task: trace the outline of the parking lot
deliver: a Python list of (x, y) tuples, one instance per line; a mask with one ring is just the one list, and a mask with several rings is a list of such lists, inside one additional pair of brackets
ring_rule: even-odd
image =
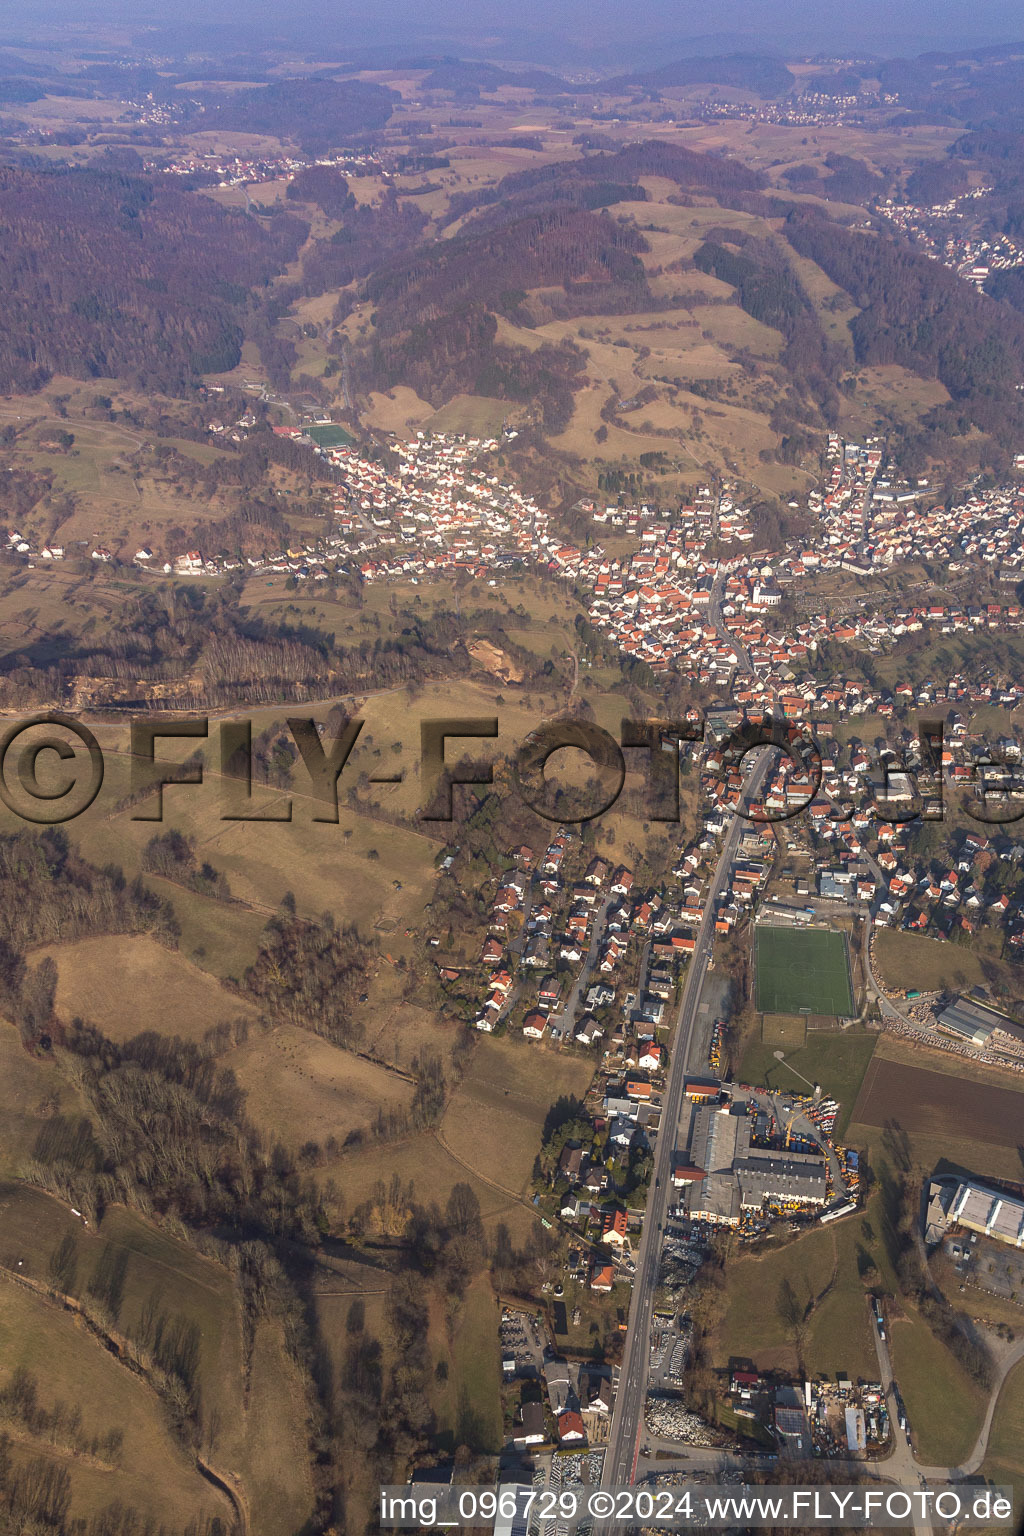
[[(538, 1324), (535, 1314), (522, 1310), (505, 1307), (502, 1311), (500, 1327), (500, 1343), (504, 1374), (508, 1377), (512, 1375), (523, 1378), (541, 1378), (544, 1360), (544, 1350), (549, 1341), (544, 1323)], [(510, 1373), (505, 1363), (511, 1359), (515, 1360), (515, 1371)]]
[(946, 1238), (945, 1250), (964, 1283), (975, 1286), (1005, 1300), (1015, 1303), (1024, 1310), (1024, 1253), (1020, 1253), (1004, 1244), (973, 1234)]

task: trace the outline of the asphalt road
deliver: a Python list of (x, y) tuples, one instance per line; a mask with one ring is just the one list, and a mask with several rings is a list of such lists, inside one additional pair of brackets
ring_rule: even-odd
[[(703, 1067), (702, 1045), (696, 1030), (702, 992), (712, 954), (716, 909), (742, 834), (748, 823), (736, 814), (727, 832), (705, 904), (682, 996), (655, 1150), (652, 1183), (639, 1247), (624, 1350), (603, 1469), (603, 1487), (623, 1486), (633, 1482), (638, 1458), (649, 1364), (649, 1342), (665, 1218), (671, 1194), (671, 1169), (684, 1097), (685, 1076)], [(746, 780), (746, 795), (756, 796), (775, 757), (771, 751), (758, 755)]]
[[(894, 1448), (879, 1468), (884, 1467), (885, 1475), (902, 1487), (911, 1489), (925, 1480), (917, 1466), (908, 1434), (900, 1427), (894, 1388), (894, 1375), (887, 1344), (882, 1338), (872, 1312), (870, 1319), (870, 1325), (875, 1344), (879, 1367), (879, 1376), (886, 1399)], [(931, 1531), (931, 1525), (916, 1519), (914, 1525), (915, 1536), (924, 1536)]]

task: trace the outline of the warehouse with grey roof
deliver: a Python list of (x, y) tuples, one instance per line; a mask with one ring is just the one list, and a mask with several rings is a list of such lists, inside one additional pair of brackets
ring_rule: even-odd
[(705, 1177), (688, 1185), (689, 1212), (693, 1218), (736, 1227), (744, 1211), (760, 1210), (765, 1205), (821, 1206), (827, 1201), (826, 1167), (822, 1157), (813, 1153), (782, 1151), (751, 1147), (752, 1121), (744, 1110), (732, 1105), (718, 1106), (705, 1105), (695, 1115), (689, 1158), (695, 1167), (704, 1170)]

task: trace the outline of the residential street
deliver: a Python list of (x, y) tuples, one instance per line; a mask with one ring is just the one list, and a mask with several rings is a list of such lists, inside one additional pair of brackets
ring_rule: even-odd
[(587, 952), (576, 980), (560, 1013), (551, 1015), (551, 1024), (572, 1033), (579, 1019), (581, 1002), (593, 978), (593, 973), (604, 937), (608, 913), (614, 903), (614, 897), (607, 895), (594, 918)]

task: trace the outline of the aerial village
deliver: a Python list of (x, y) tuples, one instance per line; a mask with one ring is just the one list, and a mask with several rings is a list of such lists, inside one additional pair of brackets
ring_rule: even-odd
[[(786, 721), (794, 743), (809, 724), (819, 745), (820, 776), (785, 751), (763, 782), (716, 890), (709, 933), (714, 957), (739, 928), (840, 928), (855, 935), (884, 1028), (976, 1062), (1024, 1073), (1024, 1029), (971, 996), (886, 990), (873, 969), (876, 931), (891, 926), (956, 940), (993, 925), (1009, 948), (1024, 949), (1024, 905), (992, 881), (993, 868), (1024, 870), (1024, 846), (1010, 826), (960, 834), (947, 868), (921, 862), (895, 809), (915, 810), (925, 765), (905, 712), (929, 709), (945, 722), (932, 771), (941, 785), (972, 785), (991, 746), (969, 728), (977, 707), (1013, 710), (1023, 695), (1014, 682), (956, 677), (877, 688), (857, 678), (815, 678), (815, 653), (827, 641), (878, 654), (902, 634), (1022, 627), (1019, 604), (916, 604), (905, 598), (840, 603), (843, 612), (778, 622), (787, 597), (821, 575), (866, 578), (902, 562), (927, 558), (954, 573), (979, 568), (1014, 587), (1021, 577), (1024, 485), (972, 491), (948, 511), (925, 484), (907, 485), (886, 474), (884, 444), (828, 438), (826, 486), (806, 499), (819, 533), (772, 554), (756, 553), (753, 520), (736, 487), (704, 488), (678, 510), (581, 502), (576, 511), (636, 546), (621, 558), (564, 540), (549, 513), (496, 472), (492, 456), (514, 429), (492, 438), (420, 435), (370, 456), (329, 423), (274, 429), (311, 447), (333, 468), (332, 509), (321, 537), (267, 559), (214, 559), (195, 549), (168, 563), (145, 545), (130, 557), (137, 570), (209, 580), (237, 569), (317, 582), (339, 573), (363, 583), (423, 584), (462, 573), (493, 586), (526, 569), (574, 584), (594, 628), (657, 674), (672, 669), (720, 691), (730, 702), (705, 712), (703, 742), (678, 743), (697, 785), (696, 826), (664, 875), (638, 880), (629, 863), (596, 854), (574, 827), (558, 827), (543, 852), (513, 847), (493, 885), (487, 929), (475, 964), (436, 963), (451, 1012), (482, 1033), (518, 1036), (524, 1049), (586, 1052), (596, 1069), (583, 1105), (543, 1143), (530, 1196), (544, 1225), (565, 1237), (562, 1276), (549, 1284), (555, 1315), (607, 1303), (626, 1327), (621, 1298), (634, 1283), (668, 1081), (674, 1029), (744, 779), (728, 748), (730, 733), (768, 718)], [(854, 1212), (862, 1194), (858, 1155), (834, 1137), (840, 1105), (817, 1089), (780, 1091), (730, 1080), (726, 1017), (704, 1024), (702, 1070), (685, 1073), (682, 1116), (672, 1125), (671, 1204), (658, 1236), (658, 1301), (646, 1364), (645, 1432), (656, 1447), (723, 1445), (677, 1392), (690, 1355), (686, 1293), (723, 1232), (745, 1245)], [(510, 1443), (522, 1450), (557, 1444), (580, 1464), (607, 1438), (615, 1394), (609, 1368), (564, 1359), (538, 1315), (506, 1307), (502, 1320), (503, 1402)], [(780, 1455), (880, 1455), (894, 1433), (879, 1382), (781, 1383), (737, 1366), (727, 1385), (732, 1412), (767, 1426)], [(64, 559), (59, 545), (39, 548), (10, 528), (7, 550), (30, 564)], [(994, 747), (1011, 769), (1024, 755), (1010, 723)], [(242, 438), (256, 423), (248, 411), (234, 423), (213, 423), (214, 434)], [(941, 1188), (932, 1202), (956, 1240), (961, 1225)], [(124, 558), (101, 545), (87, 551), (100, 564)], [(552, 1461), (548, 1475), (571, 1475), (570, 1462)], [(974, 1187), (955, 1201), (985, 1202)]]
[(888, 198), (878, 199), (873, 205), (874, 210), (928, 255), (949, 267), (967, 282), (981, 290), (992, 272), (1011, 269), (1024, 265), (1024, 249), (1005, 233), (993, 231), (987, 235), (972, 234), (957, 228), (971, 213), (970, 205), (992, 193), (991, 186), (979, 186), (942, 202), (925, 207)]
[[(210, 577), (243, 569), (320, 582), (340, 573), (367, 583), (394, 580), (422, 583), (464, 572), (498, 586), (503, 575), (526, 566), (569, 580), (586, 596), (591, 623), (652, 670), (683, 672), (699, 683), (727, 687), (739, 674), (737, 703), (773, 704), (790, 718), (817, 718), (829, 713), (890, 715), (902, 705), (951, 704), (1017, 706), (1023, 691), (1009, 679), (971, 685), (961, 677), (877, 690), (854, 678), (814, 678), (814, 655), (831, 640), (867, 654), (880, 654), (902, 636), (933, 628), (939, 634), (1024, 628), (1024, 611), (1011, 590), (1024, 573), (1024, 484), (971, 493), (950, 510), (934, 504), (927, 484), (901, 485), (884, 476), (882, 443), (854, 444), (829, 436), (827, 486), (806, 499), (821, 528), (810, 547), (796, 542), (771, 555), (753, 551), (749, 510), (737, 502), (735, 488), (705, 489), (671, 512), (646, 504), (632, 507), (581, 505), (597, 525), (636, 535), (636, 550), (621, 559), (608, 556), (598, 542), (583, 551), (554, 532), (552, 516), (498, 473), (488, 473), (487, 458), (516, 432), (508, 428), (501, 439), (422, 434), (391, 445), (390, 464), (361, 452), (342, 432), (323, 424), (274, 430), (313, 447), (337, 474), (333, 512), (323, 535), (265, 558), (213, 556), (196, 549), (166, 561), (145, 545), (131, 553), (96, 545), (86, 552), (97, 562), (126, 561), (163, 575)], [(919, 603), (896, 598), (851, 603), (842, 615), (809, 614), (788, 632), (771, 618), (785, 596), (806, 579), (837, 572), (866, 577), (912, 559), (932, 561), (954, 574), (986, 566), (1011, 589), (1003, 603)], [(59, 543), (36, 548), (17, 528), (7, 530), (7, 549), (30, 563), (60, 561), (67, 552)], [(210, 430), (239, 440), (256, 424), (249, 411), (230, 427), (217, 420)]]

